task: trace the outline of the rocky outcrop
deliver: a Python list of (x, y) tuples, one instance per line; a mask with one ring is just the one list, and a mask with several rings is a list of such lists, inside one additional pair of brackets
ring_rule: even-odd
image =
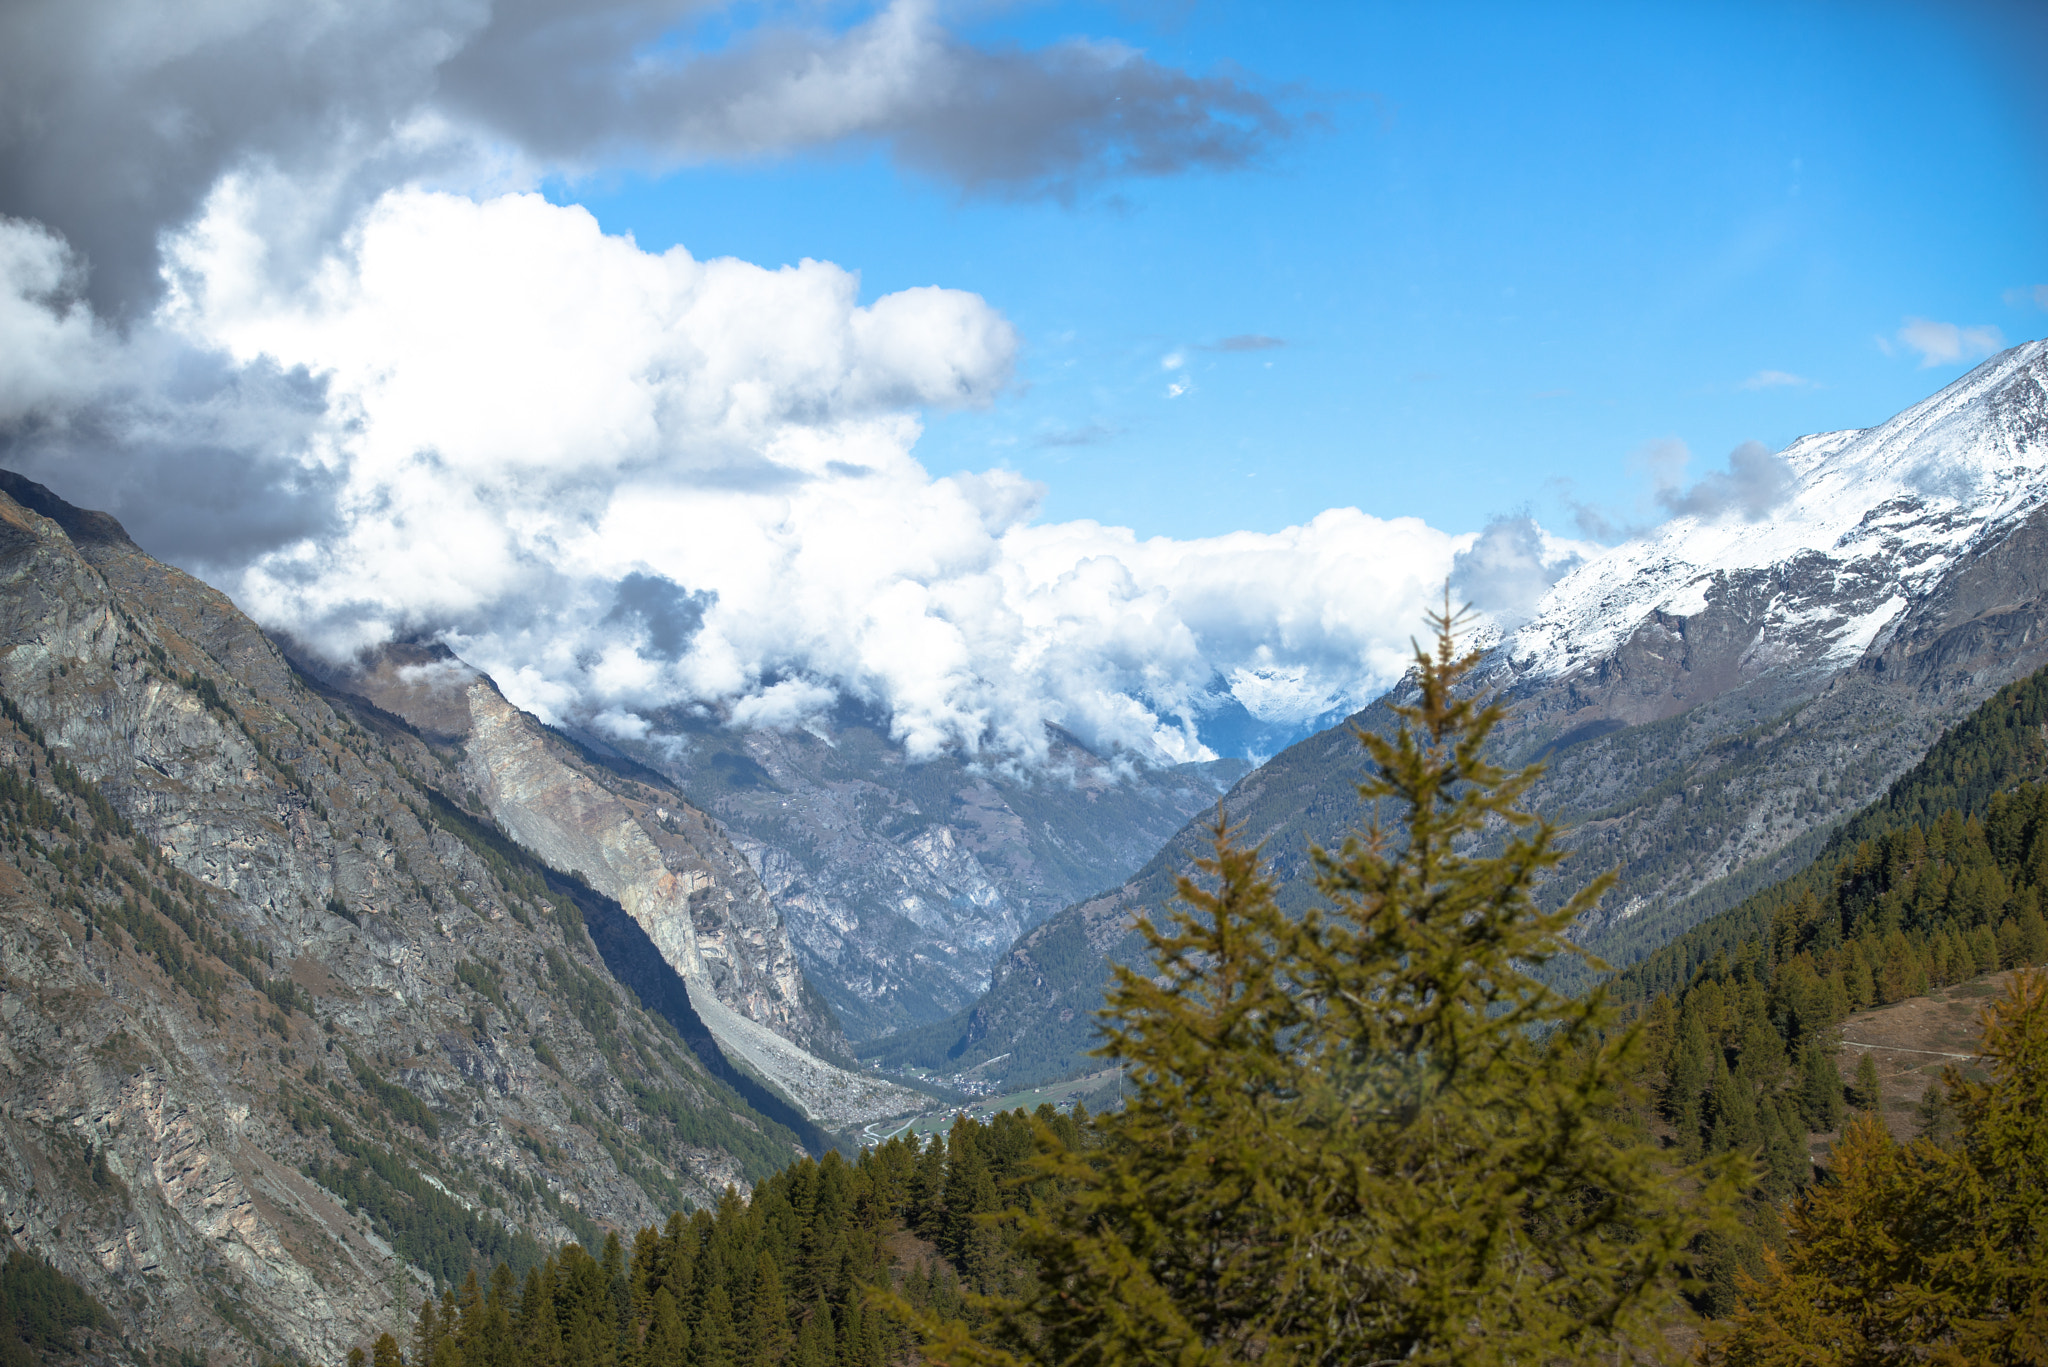
[(1044, 772), (1025, 774), (954, 754), (913, 761), (882, 719), (850, 703), (807, 729), (737, 731), (676, 711), (655, 718), (665, 733), (687, 737), (687, 745), (662, 747), (602, 741), (669, 778), (732, 834), (781, 912), (802, 964), (857, 1039), (945, 1018), (984, 991), (992, 968), (1017, 937), (1070, 902), (1121, 882), (1191, 817), (1209, 808), (1250, 765), (1238, 759), (1152, 769), (1103, 759), (1055, 731)]
[(777, 910), (751, 865), (708, 817), (650, 772), (642, 777), (593, 761), (575, 745), (508, 702), (490, 680), (439, 647), (398, 647), (378, 651), (348, 669), (322, 671), (331, 684), (363, 698), (452, 750), (461, 782), (503, 830), (536, 857), (621, 904), (683, 980), (694, 1009), (726, 1056), (777, 1086), (812, 1118), (834, 1130), (922, 1108), (922, 1096), (845, 1067), (847, 1044), (828, 1006), (806, 980)]
[(14, 1238), (83, 1283), (116, 1319), (125, 1354), (138, 1361), (155, 1347), (203, 1349), (215, 1363), (297, 1358), (327, 1363), (409, 1313), (424, 1286), (479, 1261), (531, 1261), (545, 1244), (654, 1221), (795, 1158), (796, 1140), (701, 1068), (677, 1033), (615, 982), (572, 910), (465, 799), (462, 760), (371, 707), (311, 689), (269, 640), (216, 591), (143, 555), (113, 522), (0, 472), (0, 1141), (0, 1201)]

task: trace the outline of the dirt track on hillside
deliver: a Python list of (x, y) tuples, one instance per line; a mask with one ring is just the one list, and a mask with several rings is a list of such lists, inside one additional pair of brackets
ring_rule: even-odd
[(1928, 1086), (1937, 1085), (1945, 1067), (1953, 1065), (1967, 1072), (1980, 1067), (1977, 1053), (1982, 1013), (1991, 1002), (2003, 995), (2016, 970), (1987, 975), (1919, 997), (1853, 1015), (1844, 1020), (1838, 1066), (1845, 1081), (1852, 1079), (1861, 1057), (1868, 1054), (1875, 1062), (1880, 1082), (1883, 1118), (1896, 1137), (1907, 1140), (1917, 1132), (1915, 1107)]

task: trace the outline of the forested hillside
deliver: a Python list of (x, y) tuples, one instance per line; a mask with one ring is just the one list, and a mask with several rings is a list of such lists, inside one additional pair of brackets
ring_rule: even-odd
[(1939, 741), (1883, 798), (1837, 829), (1813, 865), (1690, 932), (1614, 979), (1611, 991), (1643, 1012), (1650, 1046), (1652, 1088), (1682, 1156), (1743, 1149), (1760, 1151), (1767, 1167), (1747, 1246), (1723, 1248), (1710, 1306), (1731, 1309), (1733, 1265), (1758, 1266), (1756, 1240), (1770, 1235), (1771, 1207), (1808, 1181), (1808, 1135), (1833, 1133), (1843, 1121), (1843, 1088), (1835, 1060), (1837, 1025), (1852, 1011), (1888, 1004), (1997, 969), (2048, 963), (2048, 784), (2036, 780), (2048, 767), (2048, 670), (2006, 687)]
[[(2012, 805), (2014, 784), (2048, 776), (2048, 670), (2008, 685), (1937, 741), (1923, 760), (1894, 782), (1884, 798), (1855, 814), (1830, 835), (1811, 865), (1679, 937), (1621, 975), (1614, 989), (1627, 997), (1647, 997), (1688, 980), (1717, 954), (1729, 955), (1782, 920), (1789, 904), (1836, 898), (1839, 907), (1867, 905), (1876, 875), (1895, 908), (1911, 900), (1913, 913), (1887, 929), (1918, 930), (1925, 948), (1934, 919), (1956, 929), (1951, 913), (1929, 918), (1935, 904), (1966, 912), (1964, 931), (1989, 923), (1994, 932), (2008, 915), (2023, 911), (2018, 895), (2037, 884), (2032, 874), (2022, 889), (2006, 874), (2003, 888), (1986, 879), (1987, 860), (1957, 851), (1928, 858), (1904, 833), (1918, 828), (1921, 847), (1937, 837), (1947, 851), (1955, 840), (1987, 841), (1986, 824), (1995, 822), (2003, 834), (1992, 841), (2000, 864), (2025, 861), (2010, 846), (2024, 820)], [(1950, 812), (1963, 824), (1938, 837), (1933, 832)], [(1859, 888), (1842, 903), (1837, 892), (1846, 879)], [(1915, 884), (1909, 893), (1901, 881), (1909, 868)], [(1958, 889), (1954, 884), (1966, 867), (1973, 871)], [(1856, 938), (1844, 921), (1844, 938)], [(1885, 844), (1894, 835), (1907, 843)], [(2025, 903), (2038, 908), (2038, 895)]]
[[(724, 1367), (785, 1362), (797, 1367), (878, 1367), (903, 1360), (913, 1338), (870, 1295), (878, 1287), (894, 1287), (915, 1308), (978, 1320), (965, 1295), (1012, 1291), (1026, 1272), (1010, 1230), (979, 1219), (1018, 1199), (1055, 1199), (1048, 1183), (1020, 1192), (1013, 1185), (1034, 1149), (1033, 1126), (1020, 1112), (997, 1115), (988, 1125), (965, 1117), (924, 1145), (900, 1137), (866, 1150), (853, 1163), (830, 1151), (821, 1162), (806, 1158), (756, 1187), (749, 1200), (730, 1188), (716, 1209), (674, 1214), (663, 1229), (641, 1228), (630, 1244), (611, 1233), (595, 1254), (571, 1244), (519, 1278), (506, 1263), (482, 1276), (472, 1267), (461, 1285), (426, 1301), (402, 1344), (396, 1334), (359, 1352), (383, 1367), (398, 1358), (432, 1367)], [(1078, 1149), (1092, 1134), (1087, 1115), (1062, 1116), (1043, 1106), (1037, 1118), (1057, 1141)]]

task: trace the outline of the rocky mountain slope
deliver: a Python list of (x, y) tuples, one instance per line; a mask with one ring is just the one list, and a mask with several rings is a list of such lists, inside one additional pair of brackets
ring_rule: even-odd
[[(2001, 685), (2048, 662), (2048, 342), (2013, 348), (1878, 428), (1805, 437), (1782, 452), (1787, 496), (1760, 518), (1683, 516), (1586, 564), (1553, 587), (1533, 620), (1490, 649), (1483, 675), (1515, 708), (1501, 741), (1502, 760), (1548, 764), (1531, 802), (1567, 830), (1577, 874), (1616, 866), (1621, 883), (1578, 934), (1592, 952), (1625, 964), (1810, 859), (1834, 822), (1874, 798), (1951, 724)], [(998, 966), (990, 992), (951, 1021), (899, 1034), (874, 1051), (887, 1061), (966, 1067), (1019, 1083), (1083, 1064), (1108, 962), (1141, 954), (1131, 920), (1164, 902), (1200, 835), (1192, 824), (1119, 889), (1076, 904), (1020, 939)], [(1360, 817), (1353, 791), (1362, 760), (1349, 725), (1386, 730), (1400, 689), (1340, 726), (1290, 748), (1236, 785), (1225, 802), (1301, 898), (1308, 845), (1336, 845)]]
[(1194, 814), (1208, 808), (1250, 765), (1230, 759), (1151, 770), (1105, 761), (1065, 735), (1056, 735), (1047, 772), (1025, 775), (947, 755), (913, 763), (880, 718), (847, 704), (826, 728), (738, 732), (679, 712), (658, 718), (659, 730), (689, 739), (681, 750), (615, 742), (619, 751), (666, 776), (715, 818), (753, 865), (787, 925), (800, 961), (856, 1039), (946, 1018), (986, 989), (991, 967), (1020, 934), (1080, 897), (1120, 883)]
[[(430, 1278), (458, 1279), (474, 1258), (530, 1263), (554, 1240), (596, 1237), (598, 1221), (633, 1228), (780, 1166), (801, 1152), (796, 1134), (741, 1098), (754, 1081), (703, 1059), (680, 979), (618, 902), (565, 880), (518, 849), (469, 798), (496, 775), (361, 702), (316, 690), (222, 595), (141, 553), (110, 518), (80, 511), (16, 476), (0, 474), (0, 1083), (0, 1202), (13, 1238), (87, 1286), (116, 1322), (93, 1351), (113, 1361), (191, 1350), (217, 1363), (297, 1358), (328, 1363), (406, 1312)], [(772, 972), (734, 990), (789, 1001)]]
[(654, 775), (601, 764), (506, 701), (491, 681), (438, 647), (392, 646), (344, 671), (306, 663), (332, 687), (364, 699), (405, 722), (451, 759), (462, 788), (519, 845), (554, 869), (571, 871), (630, 915), (685, 984), (692, 1008), (724, 1053), (773, 1085), (812, 1119), (834, 1130), (922, 1107), (923, 1097), (845, 1068), (847, 1043), (829, 1008), (805, 979), (779, 913), (752, 867), (709, 818)]

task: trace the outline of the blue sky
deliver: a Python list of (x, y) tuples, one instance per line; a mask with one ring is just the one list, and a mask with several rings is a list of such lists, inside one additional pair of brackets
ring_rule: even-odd
[[(935, 471), (1003, 464), (1047, 485), (1046, 518), (1091, 517), (1176, 536), (1283, 527), (1337, 504), (1463, 530), (1520, 507), (1570, 533), (1574, 499), (1628, 518), (1643, 490), (1629, 456), (1660, 438), (1686, 442), (1696, 476), (1745, 439), (1777, 446), (1806, 431), (1879, 422), (1967, 368), (1961, 361), (1928, 367), (1895, 336), (1909, 318), (1996, 328), (2008, 343), (2048, 332), (2031, 288), (2048, 281), (2048, 117), (2042, 11), (1953, 5), (1259, 5), (1011, 5), (969, 14), (975, 39), (1031, 47), (1077, 35), (1116, 39), (1195, 72), (1238, 69), (1310, 120), (1251, 168), (1091, 185), (1071, 204), (969, 195), (856, 146), (649, 177), (615, 169), (550, 181), (550, 197), (582, 204), (644, 245), (774, 264), (815, 257), (860, 270), (867, 296), (930, 283), (979, 292), (1016, 324), (1025, 342), (1017, 384), (990, 410), (935, 415), (918, 454)], [(1258, 352), (1204, 349), (1244, 335), (1285, 341)]]

